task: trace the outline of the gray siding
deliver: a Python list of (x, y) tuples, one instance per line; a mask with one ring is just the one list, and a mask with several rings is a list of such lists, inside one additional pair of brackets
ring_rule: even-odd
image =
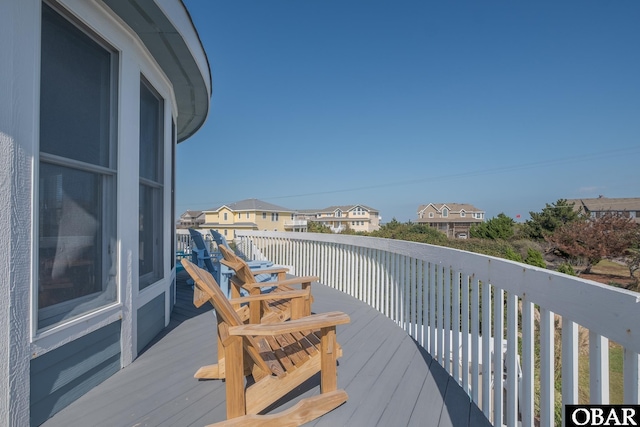
[(119, 370), (121, 366), (120, 353), (121, 322), (118, 321), (62, 346), (30, 361), (30, 394), (31, 426), (37, 426)]
[(138, 354), (143, 350), (146, 345), (150, 343), (153, 338), (165, 328), (165, 294), (163, 293), (138, 309), (137, 328), (137, 352)]

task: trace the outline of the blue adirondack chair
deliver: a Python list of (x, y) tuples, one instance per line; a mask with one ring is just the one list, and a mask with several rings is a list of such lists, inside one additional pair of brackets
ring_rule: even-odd
[[(230, 285), (229, 280), (234, 273), (231, 269), (219, 263), (223, 255), (218, 251), (209, 251), (209, 245), (205, 240), (204, 236), (196, 229), (188, 229), (195, 247), (192, 249), (191, 262), (208, 271), (216, 280), (225, 294), (230, 298)], [(253, 270), (265, 269), (274, 265), (273, 262), (269, 261), (249, 261), (249, 267)], [(211, 235), (218, 246), (222, 245), (230, 249), (228, 244), (224, 236), (214, 230), (210, 230)], [(276, 275), (268, 274), (256, 276), (256, 280), (260, 282), (266, 282), (276, 279)]]
[[(233, 251), (239, 256), (248, 264), (251, 269), (273, 267), (273, 261), (259, 260), (248, 260), (244, 254)], [(218, 247), (223, 246), (228, 249), (233, 250), (229, 245), (224, 235), (212, 229), (211, 228), (210, 233), (214, 241)], [(221, 259), (222, 255), (218, 250), (216, 253), (217, 259)]]

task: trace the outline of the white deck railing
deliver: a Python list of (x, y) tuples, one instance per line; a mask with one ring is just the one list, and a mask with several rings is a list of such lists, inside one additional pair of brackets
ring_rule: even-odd
[[(294, 266), (297, 275), (317, 275), (321, 283), (344, 292), (370, 305), (392, 319), (428, 351), (459, 383), (494, 425), (533, 426), (536, 419), (543, 426), (554, 426), (554, 413), (560, 406), (555, 394), (555, 360), (561, 360), (561, 404), (578, 404), (578, 326), (589, 329), (589, 403), (609, 403), (609, 340), (616, 342), (624, 349), (623, 397), (626, 404), (639, 404), (640, 294), (507, 260), (436, 246), (396, 240), (357, 236), (305, 233), (249, 232), (239, 232), (235, 244), (252, 259), (264, 257), (278, 264)], [(494, 352), (494, 337), (502, 337), (502, 352)], [(261, 255), (252, 258), (252, 247)], [(561, 341), (555, 338), (561, 329)]]

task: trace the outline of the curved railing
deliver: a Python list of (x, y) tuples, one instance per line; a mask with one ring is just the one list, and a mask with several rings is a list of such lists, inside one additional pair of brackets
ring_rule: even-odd
[[(588, 403), (609, 403), (609, 340), (622, 348), (623, 360), (622, 403), (639, 404), (640, 294), (512, 261), (448, 248), (398, 240), (356, 236), (308, 233), (285, 233), (248, 231), (237, 233), (236, 245), (251, 259), (268, 259), (278, 264), (291, 266), (295, 275), (317, 275), (321, 283), (344, 292), (370, 305), (392, 319), (428, 351), (459, 383), (494, 425), (532, 426), (539, 421), (541, 426), (551, 426), (558, 420), (562, 405), (579, 403), (579, 360), (588, 360)], [(581, 337), (587, 334), (589, 343), (585, 346)], [(555, 393), (559, 381), (561, 393)]]

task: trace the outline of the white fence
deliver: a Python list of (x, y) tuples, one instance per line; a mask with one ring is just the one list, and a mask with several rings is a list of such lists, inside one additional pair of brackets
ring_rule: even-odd
[[(236, 244), (252, 259), (252, 248), (263, 257), (279, 264), (294, 266), (297, 275), (319, 275), (320, 282), (358, 298), (392, 319), (418, 342), (455, 378), (494, 425), (531, 426), (538, 420), (542, 426), (554, 426), (554, 413), (561, 405), (578, 403), (579, 365), (579, 326), (589, 329), (589, 403), (609, 403), (609, 339), (623, 347), (623, 403), (638, 404), (640, 393), (638, 364), (640, 348), (640, 294), (507, 260), (436, 246), (390, 239), (327, 234), (260, 232), (237, 232)], [(494, 337), (502, 337), (502, 352), (493, 352)], [(561, 402), (556, 400), (555, 384), (561, 380)], [(562, 365), (560, 379), (554, 376), (557, 359)]]

